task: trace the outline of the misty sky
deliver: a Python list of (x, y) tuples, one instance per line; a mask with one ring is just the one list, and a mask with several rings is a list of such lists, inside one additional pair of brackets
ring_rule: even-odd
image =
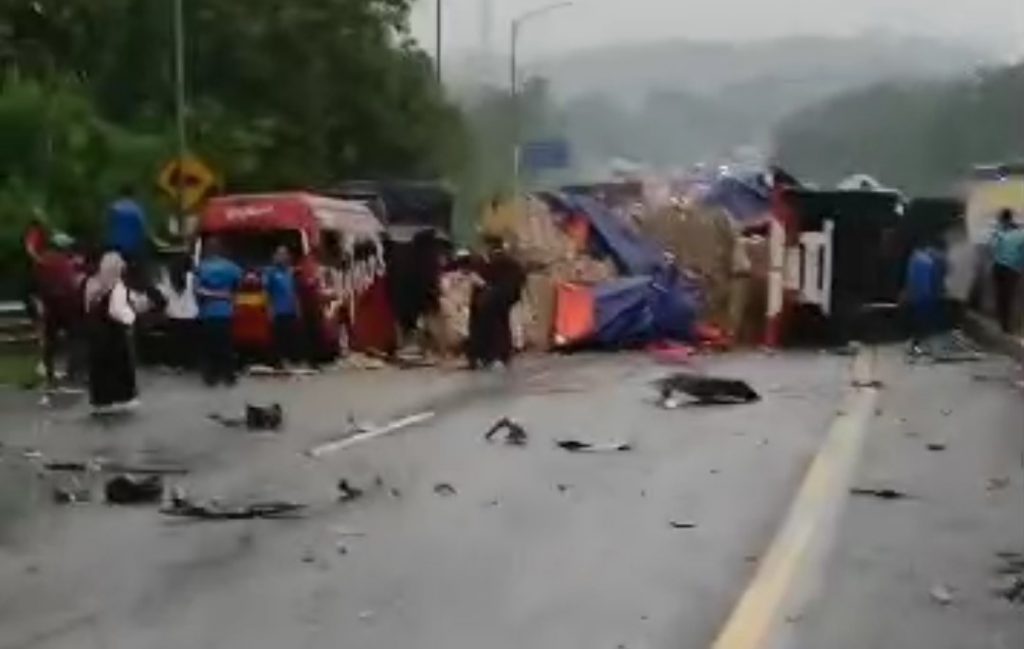
[[(987, 44), (1004, 56), (1024, 57), (1024, 0), (576, 0), (575, 4), (533, 23), (521, 41), (526, 59), (557, 52), (614, 43), (681, 37), (708, 40), (752, 40), (795, 34), (851, 35), (870, 30), (940, 37), (969, 44)], [(491, 6), (493, 47), (497, 54), (507, 51), (509, 20), (520, 12), (545, 5), (550, 0), (445, 0), (445, 50), (453, 54), (479, 48), (486, 4)], [(413, 31), (423, 47), (434, 51), (434, 0), (414, 0)]]

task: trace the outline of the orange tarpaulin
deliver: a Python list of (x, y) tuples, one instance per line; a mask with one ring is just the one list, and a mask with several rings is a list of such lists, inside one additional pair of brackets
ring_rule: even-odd
[(592, 293), (589, 287), (577, 284), (563, 283), (556, 287), (556, 307), (554, 341), (556, 346), (567, 346), (583, 341), (593, 333), (595, 327), (594, 312), (594, 301)]

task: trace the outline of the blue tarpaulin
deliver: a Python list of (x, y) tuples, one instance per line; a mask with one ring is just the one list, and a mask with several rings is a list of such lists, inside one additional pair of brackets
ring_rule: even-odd
[(624, 347), (641, 345), (658, 340), (692, 340), (696, 315), (696, 287), (691, 285), (671, 266), (651, 276), (637, 276), (607, 281), (593, 287), (595, 318), (594, 342), (604, 346)]
[(594, 244), (598, 246), (598, 256), (611, 256), (622, 275), (650, 275), (660, 270), (666, 263), (662, 254), (657, 247), (644, 239), (597, 200), (583, 195), (549, 193), (541, 195), (553, 211), (581, 215), (587, 219), (594, 235)]
[(729, 176), (723, 176), (714, 182), (702, 199), (703, 203), (720, 207), (726, 210), (736, 221), (746, 224), (766, 216), (770, 209), (771, 201), (771, 190), (761, 175), (752, 175), (744, 178)]

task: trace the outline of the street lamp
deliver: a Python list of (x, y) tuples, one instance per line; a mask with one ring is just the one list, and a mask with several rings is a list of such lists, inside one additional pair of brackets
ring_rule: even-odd
[(511, 37), (509, 78), (513, 115), (513, 200), (518, 193), (519, 189), (520, 145), (519, 141), (520, 135), (517, 68), (518, 62), (518, 39), (524, 25), (528, 22), (559, 9), (566, 8), (572, 5), (573, 1), (563, 1), (549, 4), (520, 14), (511, 21)]
[(185, 208), (184, 198), (185, 178), (183, 167), (187, 152), (185, 72), (185, 32), (183, 0), (174, 0), (174, 55), (175, 99), (177, 146), (178, 162), (177, 187), (177, 203), (178, 232), (180, 236), (184, 234)]

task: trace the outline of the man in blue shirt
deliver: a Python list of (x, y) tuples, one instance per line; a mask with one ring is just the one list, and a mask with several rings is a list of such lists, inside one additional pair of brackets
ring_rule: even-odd
[(942, 299), (944, 291), (944, 262), (942, 258), (941, 243), (934, 241), (921, 246), (913, 251), (907, 265), (905, 288), (905, 298), (909, 310), (911, 339), (911, 353), (920, 353), (923, 341), (939, 329), (942, 321)]
[(997, 316), (1000, 326), (1005, 333), (1010, 331), (1012, 317), (1013, 303), (1024, 267), (1024, 230), (1014, 222), (1013, 214), (1008, 208), (1000, 213), (996, 227), (990, 240), (991, 251), (993, 259), (993, 279)]
[(274, 343), (274, 354), (275, 366), (281, 367), (284, 361), (295, 363), (300, 359), (299, 344), (301, 336), (298, 326), (298, 302), (294, 274), (290, 262), (290, 255), (287, 247), (281, 246), (276, 249), (271, 265), (265, 269), (263, 276), (264, 287), (270, 302)]
[(224, 256), (221, 242), (214, 237), (204, 242), (204, 256), (196, 271), (196, 295), (199, 305), (199, 316), (202, 335), (203, 357), (203, 379), (210, 386), (223, 382), (231, 386), (236, 380), (236, 371), (232, 337), (232, 319), (234, 312), (234, 298), (242, 278), (242, 271), (237, 265)]
[(106, 242), (108, 247), (120, 253), (124, 259), (130, 262), (138, 262), (145, 254), (148, 241), (148, 232), (145, 211), (135, 198), (133, 189), (128, 185), (121, 189), (120, 197), (111, 204), (108, 210), (107, 218)]

